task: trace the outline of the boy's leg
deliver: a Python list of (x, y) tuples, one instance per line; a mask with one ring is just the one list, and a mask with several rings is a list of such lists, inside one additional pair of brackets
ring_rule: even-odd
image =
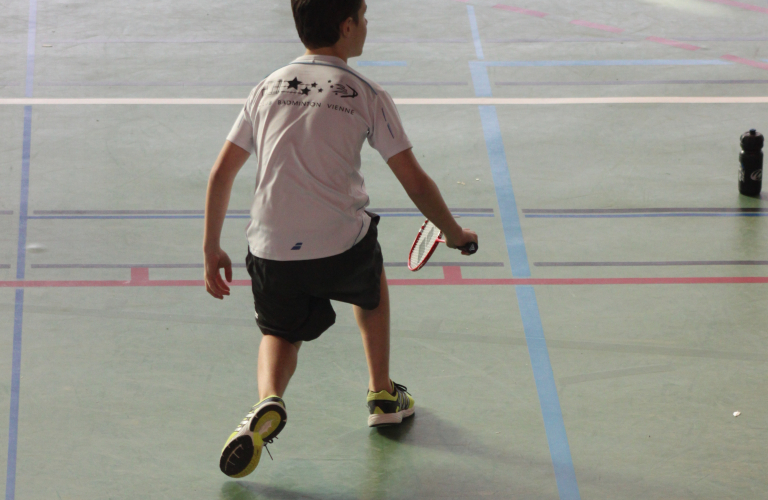
[(390, 308), (387, 281), (383, 268), (380, 281), (381, 292), (379, 306), (373, 310), (366, 310), (358, 306), (353, 306), (355, 317), (361, 332), (365, 352), (369, 370), (369, 385), (368, 389), (372, 392), (378, 392), (384, 390), (391, 391), (392, 387), (389, 375), (390, 329)]
[(381, 282), (381, 293), (379, 306), (375, 310), (368, 311), (356, 306), (354, 311), (362, 336), (369, 369), (369, 391), (367, 397), (367, 402), (369, 410), (368, 427), (374, 427), (399, 424), (405, 418), (414, 415), (415, 403), (413, 398), (404, 386), (393, 383), (389, 377), (390, 327), (390, 310), (388, 288), (384, 271), (382, 269)]
[(263, 335), (258, 354), (258, 388), (260, 400), (272, 396), (282, 397), (297, 366), (298, 352), (302, 342), (291, 343), (279, 337), (271, 335)]
[(220, 469), (230, 477), (240, 478), (250, 474), (258, 465), (263, 447), (271, 442), (283, 428), (287, 420), (285, 405), (281, 398), (296, 368), (298, 352), (301, 342), (293, 344), (281, 338), (270, 335), (264, 335), (259, 348), (258, 371), (259, 403), (253, 407), (227, 440), (221, 454)]

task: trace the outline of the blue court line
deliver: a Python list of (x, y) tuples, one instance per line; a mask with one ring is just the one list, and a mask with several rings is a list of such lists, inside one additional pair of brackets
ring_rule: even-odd
[[(12, 355), (10, 404), (7, 463), (5, 496), (6, 500), (15, 500), (15, 495), (18, 439), (18, 428), (21, 368), (22, 336), (24, 288), (17, 288), (15, 292), (13, 347)], [(19, 224), (17, 254), (17, 279), (24, 279), (25, 273), (25, 262), (29, 185), (30, 152), (31, 148), (31, 126), (32, 110), (31, 106), (24, 106), (24, 130), (23, 137)], [(36, 33), (37, 0), (30, 0), (28, 27), (25, 93), (25, 97), (32, 97), (33, 93), (35, 47)]]
[(357, 64), (359, 66), (399, 66), (403, 67), (408, 65), (406, 61), (358, 61)]
[[(519, 286), (515, 288), (537, 389), (547, 438), (559, 493), (561, 500), (579, 500), (580, 496), (551, 365), (542, 326), (534, 289), (532, 286)], [(494, 106), (479, 106), (483, 129), (506, 241), (511, 270), (514, 277), (521, 278), (530, 277), (530, 270), (509, 172), (496, 110)]]
[[(544, 425), (560, 500), (580, 500), (580, 495), (556, 386), (542, 325), (534, 287), (517, 285), (515, 289), (540, 404)], [(499, 122), (495, 106), (478, 106), (504, 232), (511, 270), (514, 277), (521, 278), (530, 277), (530, 270), (508, 165)], [(487, 71), (487, 65), (481, 62), (469, 62), (477, 97), (491, 97), (490, 80)]]
[(476, 57), (480, 60), (484, 59), (484, 56), (476, 18), (473, 6), (469, 5), (468, 4), (467, 8), (472, 36), (476, 52)]
[[(137, 219), (204, 219), (204, 215), (44, 215), (42, 216), (29, 216), (25, 219), (54, 219), (58, 220), (77, 219), (120, 219), (124, 220)], [(421, 213), (376, 213), (382, 217), (424, 217)], [(470, 213), (454, 212), (453, 216), (470, 217), (494, 217), (494, 213)], [(227, 215), (226, 219), (250, 219), (250, 215)]]
[(481, 61), (470, 61), (470, 71), (475, 91), (476, 97), (492, 97), (492, 92), (491, 83), (485, 63)]
[(518, 277), (530, 277), (530, 270), (518, 214), (518, 210), (515, 199), (498, 119), (495, 106), (479, 106), (479, 110), (487, 149), (490, 161), (490, 166), (501, 218), (513, 276)]
[(559, 494), (561, 500), (580, 500), (580, 495), (558, 395), (542, 325), (534, 287), (529, 285), (517, 285), (515, 289), (537, 390)]
[(526, 214), (525, 218), (626, 218), (649, 217), (757, 217), (768, 216), (768, 213), (665, 213), (659, 214), (654, 214)]
[(18, 437), (18, 426), (20, 379), (21, 347), (24, 289), (16, 289), (15, 296), (14, 329), (12, 355), (11, 384), (10, 411), (10, 417), (8, 443), (8, 455), (6, 477), (6, 500), (14, 500), (15, 494), (16, 464)]
[(26, 243), (28, 211), (29, 171), (30, 163), (32, 106), (24, 106), (24, 126), (22, 155), (21, 188), (17, 252), (17, 279), (23, 279), (25, 271), (25, 259)]

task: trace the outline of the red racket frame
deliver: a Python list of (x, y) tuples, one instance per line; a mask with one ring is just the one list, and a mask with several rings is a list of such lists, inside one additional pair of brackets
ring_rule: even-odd
[(439, 231), (438, 236), (435, 242), (431, 248), (430, 248), (425, 257), (420, 264), (416, 268), (411, 267), (411, 255), (415, 247), (420, 235), (422, 235), (425, 227), (430, 221), (427, 219), (422, 225), (412, 245), (408, 255), (408, 259), (407, 264), (410, 271), (416, 271), (422, 268), (428, 261), (432, 255), (435, 251), (439, 243), (446, 243), (445, 239), (441, 239), (442, 235), (442, 231)]

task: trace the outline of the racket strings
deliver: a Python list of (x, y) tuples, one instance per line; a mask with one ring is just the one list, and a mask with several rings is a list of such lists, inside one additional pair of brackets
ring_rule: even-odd
[(415, 268), (422, 264), (432, 250), (440, 236), (440, 230), (433, 224), (429, 221), (419, 234), (416, 241), (412, 252), (411, 253), (409, 261), (411, 268)]
[(424, 256), (428, 250), (428, 243), (426, 239), (423, 234), (416, 246), (414, 254), (412, 256), (412, 264), (414, 265), (422, 261)]

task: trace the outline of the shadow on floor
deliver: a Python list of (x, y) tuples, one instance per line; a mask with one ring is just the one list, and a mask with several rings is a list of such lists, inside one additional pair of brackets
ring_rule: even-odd
[(377, 428), (370, 433), (371, 446), (384, 451), (393, 446), (409, 445), (434, 451), (448, 453), (466, 458), (486, 459), (507, 464), (530, 467), (532, 465), (551, 468), (551, 462), (547, 459), (537, 463), (532, 462), (531, 458), (513, 453), (503, 447), (484, 444), (478, 436), (484, 433), (479, 428), (476, 434), (466, 427), (461, 427), (447, 420), (440, 418), (432, 409), (420, 407), (414, 416), (398, 426)]
[(221, 490), (219, 500), (273, 500), (356, 500), (354, 497), (341, 495), (337, 493), (314, 493), (310, 494), (301, 492), (295, 490), (246, 481), (230, 481), (223, 484)]
[[(420, 407), (414, 416), (398, 426), (377, 428), (370, 431), (366, 457), (366, 472), (360, 488), (361, 500), (379, 500), (393, 498), (471, 498), (475, 497), (496, 498), (536, 498), (540, 500), (556, 497), (556, 491), (543, 493), (538, 480), (554, 485), (551, 461), (548, 456), (542, 459), (516, 453), (501, 446), (484, 444), (472, 430), (441, 418), (432, 409)], [(538, 488), (531, 487), (538, 482)]]

